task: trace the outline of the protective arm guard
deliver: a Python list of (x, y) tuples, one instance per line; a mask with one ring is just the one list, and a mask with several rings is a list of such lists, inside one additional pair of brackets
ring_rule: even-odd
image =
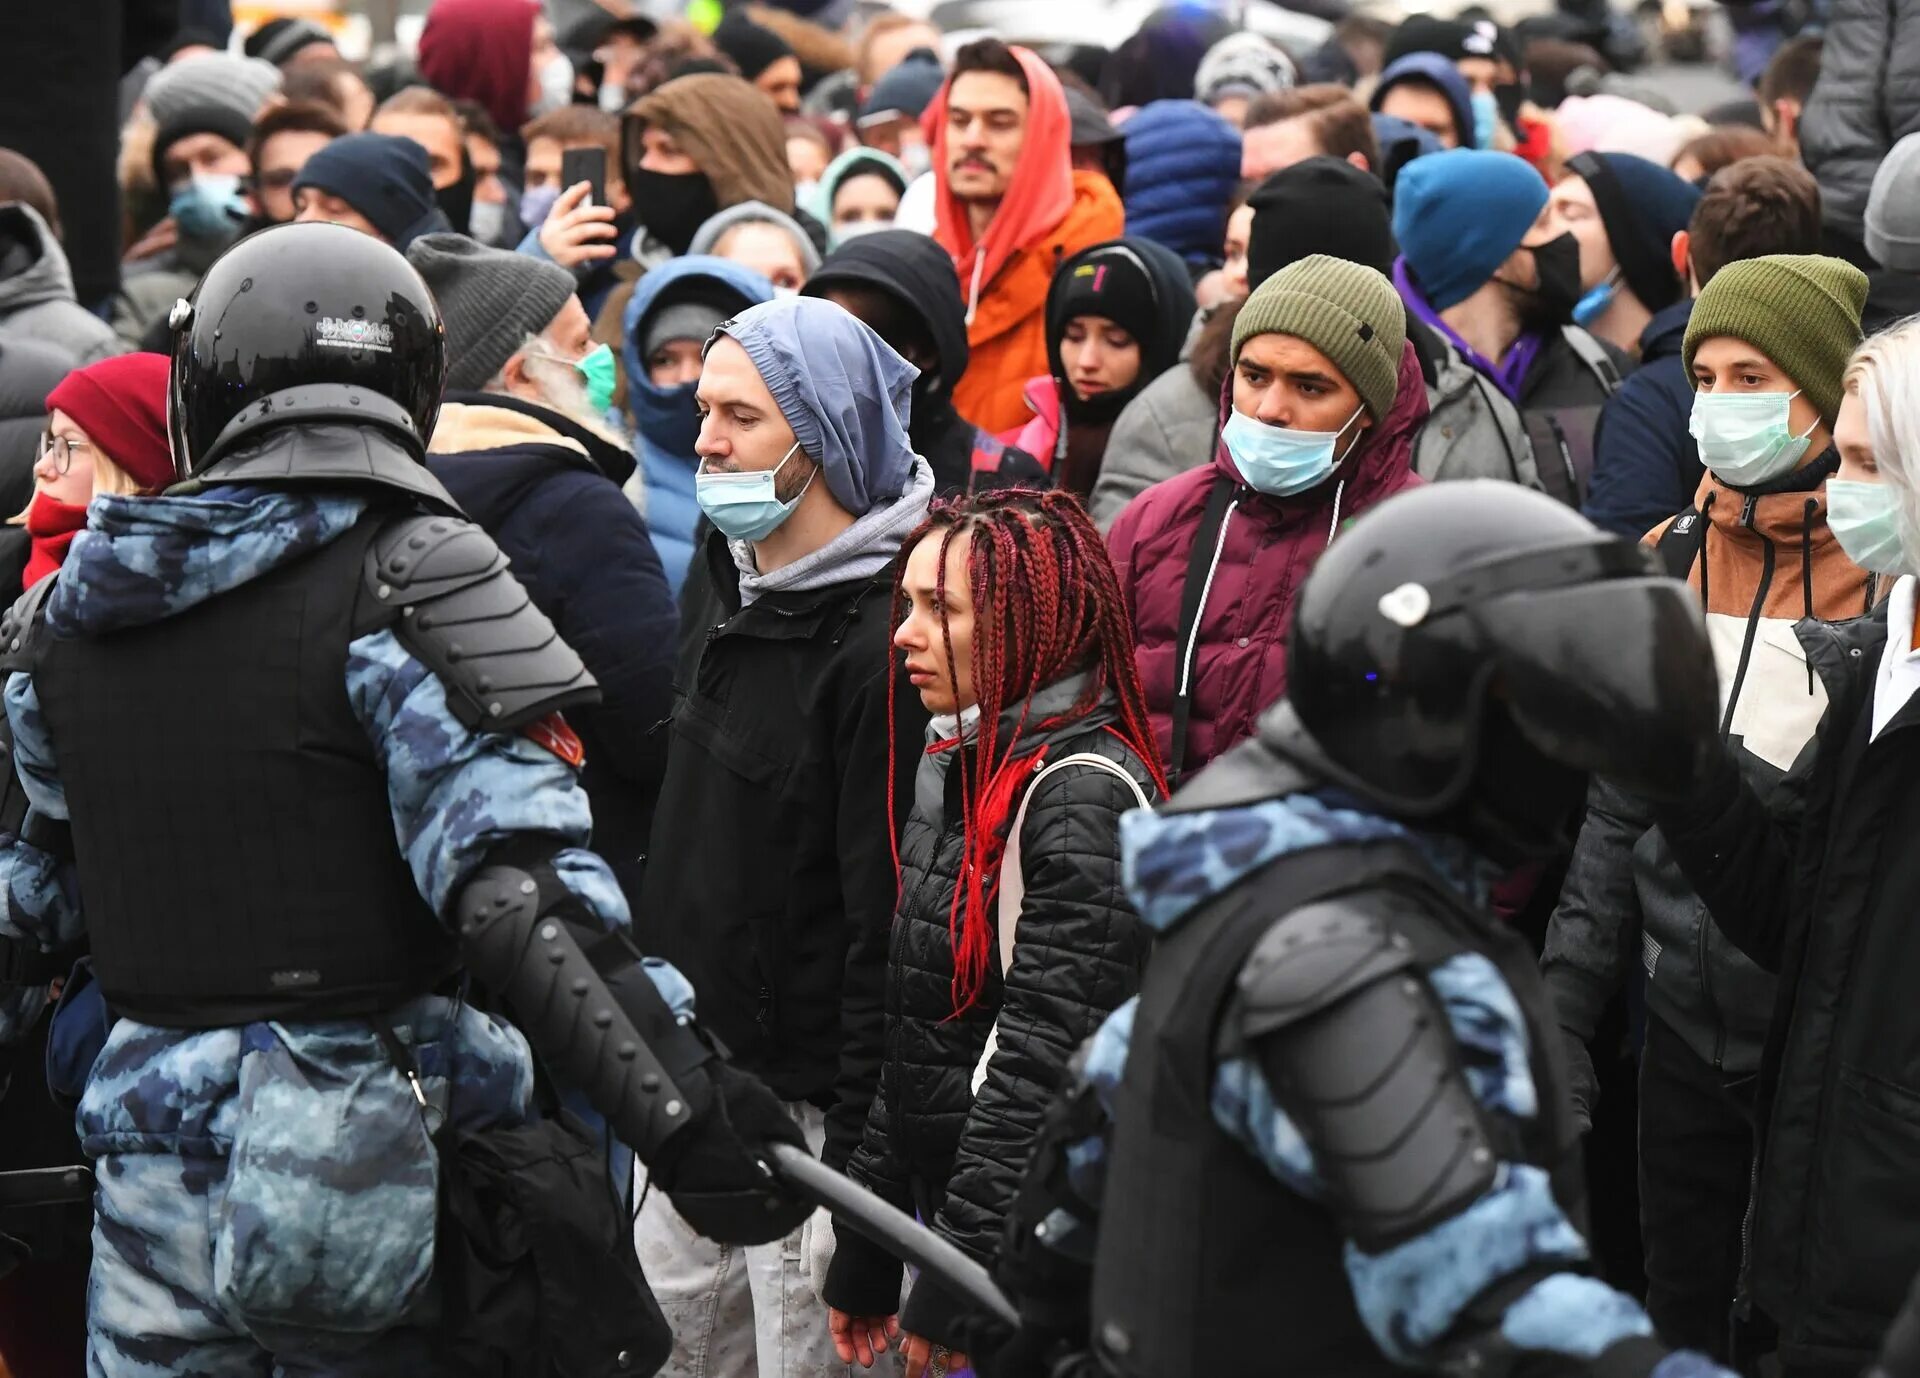
[(1256, 946), (1241, 976), (1239, 1038), (1250, 1047), (1275, 1099), (1309, 1146), (1327, 1204), (1348, 1236), (1362, 1249), (1375, 1253), (1423, 1233), (1474, 1202), (1492, 1185), (1499, 1170), (1487, 1125), (1462, 1071), (1446, 1012), (1418, 969), (1411, 945), (1362, 908), (1337, 901), (1300, 908), (1277, 923)]
[(656, 1161), (669, 1141), (691, 1123), (695, 1109), (679, 1082), (692, 1081), (714, 1054), (690, 1026), (677, 1019), (620, 934), (581, 940), (590, 931), (564, 911), (579, 904), (548, 868), (491, 865), (474, 874), (455, 899), (455, 921), (471, 971), (499, 995), (530, 1040), (567, 1083), (582, 1090), (620, 1136), (646, 1163)]

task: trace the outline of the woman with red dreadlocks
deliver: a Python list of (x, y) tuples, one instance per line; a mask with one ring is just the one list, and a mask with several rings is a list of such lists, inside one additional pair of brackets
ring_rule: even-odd
[[(966, 1252), (990, 1264), (1027, 1155), (1073, 1051), (1136, 989), (1148, 942), (1121, 884), (1120, 816), (1166, 793), (1117, 580), (1097, 529), (1070, 495), (1009, 490), (939, 503), (901, 550), (894, 643), (933, 720), (900, 847), (900, 891), (888, 974), (886, 1058), (863, 1142), (847, 1173), (905, 1210), (916, 1211)], [(866, 1366), (904, 1329), (908, 1378), (942, 1374), (965, 1364), (952, 1350), (960, 1305), (923, 1277), (901, 1311), (902, 1265), (860, 1236), (840, 1232), (823, 1290), (840, 1358)]]

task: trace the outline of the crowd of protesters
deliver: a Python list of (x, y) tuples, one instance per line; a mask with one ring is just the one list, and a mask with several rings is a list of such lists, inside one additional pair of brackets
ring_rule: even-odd
[[(1556, 856), (1505, 871), (1494, 904), (1534, 945), (1557, 1012), (1591, 1184), (1591, 1269), (1644, 1302), (1660, 1338), (1743, 1372), (1826, 1378), (1871, 1362), (1920, 1268), (1920, 1022), (1901, 804), (1916, 673), (1920, 399), (1920, 24), (1887, 0), (1735, 9), (1731, 58), (1749, 96), (1691, 112), (1639, 75), (1645, 41), (1625, 16), (1572, 5), (1506, 27), (1487, 15), (1337, 18), (1312, 45), (1174, 5), (1104, 49), (961, 36), (878, 3), (574, 6), (526, 0), (433, 0), (415, 48), (349, 62), (332, 28), (295, 16), (236, 32), (220, 12), (162, 22), (125, 0), (106, 56), (8, 78), (66, 88), (40, 110), (0, 96), (0, 585), (27, 594), (181, 474), (167, 358), (203, 275), (246, 236), (290, 222), (342, 225), (404, 254), (441, 313), (450, 368), (424, 462), (599, 683), (599, 701), (567, 714), (593, 834), (644, 950), (685, 973), (705, 1028), (781, 1100), (820, 1157), (988, 1265), (1074, 1051), (1135, 994), (1153, 951), (1123, 860), (1123, 814), (1160, 803), (1238, 744), (1287, 691), (1289, 634), (1307, 573), (1370, 509), (1423, 484), (1486, 479), (1539, 491), (1652, 554), (1698, 594), (1718, 673), (1724, 759), (1687, 799), (1650, 799), (1597, 775)], [(767, 1245), (714, 1242), (619, 1148), (609, 1153), (679, 1378), (810, 1377), (881, 1364), (942, 1376), (966, 1365), (965, 1301), (822, 1213)], [(143, 1316), (128, 1245), (47, 1211), (0, 1285), (0, 1372), (30, 1378), (264, 1371), (199, 1365), (221, 1345), (271, 1342), (176, 1300)], [(5, 1168), (57, 1166), (106, 1148), (87, 1060), (46, 987), (6, 1013)], [(95, 42), (78, 16), (22, 20), (49, 52)]]

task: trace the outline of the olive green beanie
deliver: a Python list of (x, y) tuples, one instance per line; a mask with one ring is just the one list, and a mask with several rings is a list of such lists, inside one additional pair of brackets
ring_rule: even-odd
[(1862, 338), (1861, 317), (1867, 294), (1867, 278), (1859, 269), (1840, 259), (1815, 255), (1771, 255), (1731, 262), (1713, 276), (1694, 303), (1683, 342), (1683, 360), (1690, 380), (1697, 348), (1706, 340), (1727, 335), (1753, 346), (1790, 378), (1816, 406), (1824, 420), (1832, 426), (1843, 395), (1842, 379), (1847, 363)]
[(1231, 355), (1236, 362), (1247, 339), (1274, 332), (1303, 339), (1327, 357), (1354, 388), (1375, 421), (1383, 420), (1394, 403), (1406, 332), (1404, 307), (1390, 282), (1376, 269), (1318, 253), (1296, 261), (1272, 275), (1249, 295), (1234, 324)]

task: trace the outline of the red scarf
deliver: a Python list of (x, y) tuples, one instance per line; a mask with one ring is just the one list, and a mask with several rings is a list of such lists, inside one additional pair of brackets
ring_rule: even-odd
[(75, 506), (52, 499), (43, 492), (35, 495), (28, 509), (25, 528), (31, 538), (31, 554), (24, 571), (23, 589), (30, 589), (42, 579), (58, 571), (76, 535), (86, 527), (88, 510), (85, 505)]

